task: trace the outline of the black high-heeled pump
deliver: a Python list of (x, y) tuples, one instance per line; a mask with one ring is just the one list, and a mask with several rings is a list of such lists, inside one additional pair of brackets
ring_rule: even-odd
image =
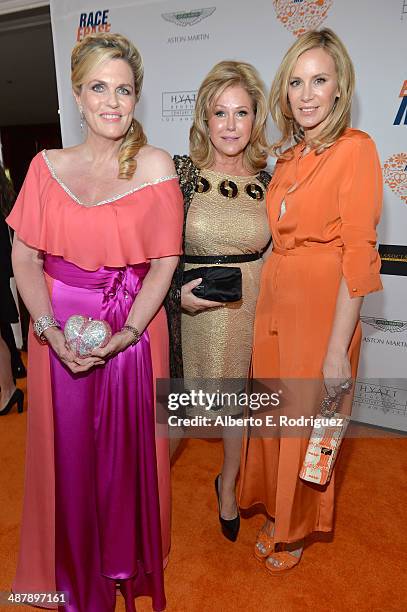
[(219, 520), (224, 537), (228, 539), (229, 541), (234, 542), (236, 541), (239, 531), (240, 527), (240, 516), (239, 511), (235, 518), (231, 519), (224, 519), (221, 515), (221, 510), (219, 490), (219, 480), (221, 475), (219, 474), (216, 478), (214, 482), (218, 505)]
[(24, 399), (24, 395), (20, 388), (16, 388), (5, 407), (0, 411), (0, 416), (4, 416), (8, 414), (11, 410), (14, 405), (17, 404), (17, 409), (18, 413), (22, 413), (23, 411)]
[(14, 378), (17, 379), (25, 378), (27, 376), (27, 372), (19, 352), (18, 352), (16, 357), (13, 359), (12, 357), (12, 373)]

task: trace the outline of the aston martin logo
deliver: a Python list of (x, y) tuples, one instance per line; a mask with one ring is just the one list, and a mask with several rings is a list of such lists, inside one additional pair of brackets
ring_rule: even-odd
[(360, 318), (362, 322), (367, 324), (381, 331), (394, 333), (406, 331), (407, 329), (407, 321), (390, 320), (382, 319), (371, 317), (366, 317), (362, 316)]
[(163, 13), (162, 18), (167, 21), (183, 27), (195, 25), (196, 24), (213, 14), (217, 7), (209, 7), (207, 8), (197, 9), (193, 9), (189, 11), (176, 12), (168, 13)]

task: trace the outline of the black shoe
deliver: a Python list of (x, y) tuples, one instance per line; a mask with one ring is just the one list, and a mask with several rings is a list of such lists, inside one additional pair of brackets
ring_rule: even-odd
[(13, 377), (17, 379), (21, 379), (26, 377), (27, 376), (27, 372), (25, 367), (23, 363), (21, 361), (21, 363), (13, 365), (12, 369)]
[(24, 395), (20, 388), (16, 388), (5, 407), (0, 411), (0, 416), (4, 416), (8, 414), (14, 405), (17, 404), (18, 413), (23, 413)]
[(15, 358), (12, 357), (12, 370), (13, 378), (15, 379), (19, 379), (24, 378), (27, 376), (27, 372), (23, 362), (20, 355), (20, 354), (19, 350), (16, 354)]
[(221, 475), (219, 474), (216, 478), (214, 484), (218, 503), (219, 519), (224, 537), (232, 542), (236, 541), (239, 531), (240, 527), (240, 517), (239, 512), (236, 517), (232, 519), (224, 519), (221, 515), (221, 508), (220, 503), (219, 490), (218, 486), (219, 484), (219, 480)]

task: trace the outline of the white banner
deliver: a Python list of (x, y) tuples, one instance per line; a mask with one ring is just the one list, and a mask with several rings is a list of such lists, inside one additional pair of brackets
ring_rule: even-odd
[[(307, 29), (325, 25), (335, 30), (345, 43), (355, 64), (357, 84), (353, 114), (353, 126), (369, 133), (376, 142), (383, 165), (385, 184), (384, 212), (379, 229), (379, 242), (384, 245), (385, 261), (383, 280), (385, 292), (366, 297), (363, 309), (363, 342), (353, 417), (357, 420), (407, 431), (407, 311), (407, 251), (406, 242), (407, 214), (407, 76), (405, 65), (407, 50), (407, 0), (360, 0), (354, 2), (339, 0), (250, 0), (219, 0), (198, 4), (193, 0), (187, 5), (174, 1), (137, 0), (130, 2), (111, 0), (107, 6), (96, 1), (72, 0), (50, 0), (61, 122), (64, 146), (76, 145), (81, 139), (78, 111), (72, 97), (70, 79), (70, 53), (76, 41), (91, 31), (119, 32), (128, 36), (142, 52), (145, 65), (145, 77), (142, 97), (136, 111), (152, 144), (165, 148), (172, 154), (188, 152), (188, 137), (196, 91), (205, 75), (216, 62), (225, 59), (239, 59), (253, 63), (269, 86), (283, 55), (298, 34)], [(388, 399), (392, 393), (398, 398), (391, 404)]]

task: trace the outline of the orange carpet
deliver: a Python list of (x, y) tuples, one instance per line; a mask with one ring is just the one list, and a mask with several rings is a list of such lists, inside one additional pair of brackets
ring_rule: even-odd
[[(290, 573), (278, 577), (270, 576), (252, 554), (255, 535), (263, 520), (259, 513), (243, 520), (238, 541), (234, 544), (224, 540), (219, 531), (213, 482), (221, 462), (221, 445), (217, 441), (190, 440), (181, 448), (173, 468), (173, 536), (170, 563), (165, 573), (168, 612), (230, 612), (234, 611), (319, 612), (404, 612), (407, 608), (407, 440), (387, 437), (380, 439), (354, 439), (345, 441), (338, 469), (336, 527), (333, 535), (311, 543), (305, 550), (301, 564)], [(14, 409), (12, 414), (0, 419), (0, 591), (9, 589), (16, 561), (23, 482), (23, 467), (26, 415), (17, 415)], [(140, 598), (137, 602), (137, 612), (151, 610), (148, 598)], [(17, 611), (15, 606), (0, 606), (1, 610)], [(117, 611), (124, 612), (122, 601), (118, 599)]]

